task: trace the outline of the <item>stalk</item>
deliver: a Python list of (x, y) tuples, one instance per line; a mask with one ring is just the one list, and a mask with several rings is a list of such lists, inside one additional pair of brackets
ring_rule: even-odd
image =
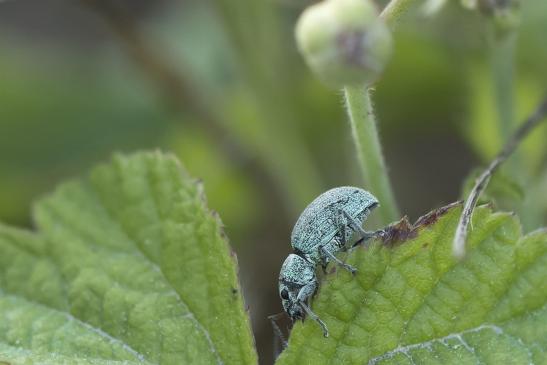
[[(379, 215), (383, 224), (387, 224), (399, 218), (400, 216), (383, 156), (371, 99), (371, 88), (367, 86), (347, 86), (343, 89), (354, 143), (361, 172), (364, 179), (368, 184), (368, 188), (376, 195), (380, 202)], [(392, 30), (400, 18), (406, 13), (410, 6), (418, 2), (415, 0), (391, 0), (383, 10), (380, 16)]]
[(356, 150), (361, 172), (364, 179), (368, 184), (368, 189), (380, 200), (379, 215), (382, 223), (386, 224), (396, 220), (400, 217), (385, 164), (378, 133), (369, 90), (364, 87), (358, 87), (348, 86), (344, 89), (345, 93), (346, 105), (354, 143)]
[(490, 50), (494, 103), (497, 115), (498, 125), (500, 133), (501, 144), (505, 143), (510, 137), (513, 129), (515, 115), (514, 112), (514, 57), (516, 40), (516, 36), (515, 32), (499, 35), (493, 30), (490, 35)]

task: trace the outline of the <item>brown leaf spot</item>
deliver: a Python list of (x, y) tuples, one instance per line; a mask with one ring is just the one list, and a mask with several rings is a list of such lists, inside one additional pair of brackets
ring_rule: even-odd
[(439, 218), (445, 214), (451, 209), (462, 204), (462, 201), (459, 201), (452, 203), (443, 207), (438, 208), (432, 211), (421, 217), (415, 222), (414, 227), (417, 228), (430, 225), (436, 222)]
[[(461, 200), (445, 206), (435, 209), (421, 217), (412, 225), (409, 221), (407, 216), (405, 216), (398, 222), (386, 227), (384, 235), (381, 238), (384, 244), (392, 247), (401, 244), (410, 239), (415, 238), (420, 230), (433, 224), (450, 210), (462, 204)], [(429, 243), (425, 243), (422, 247), (427, 247)]]
[(382, 239), (385, 245), (394, 245), (407, 240), (416, 236), (416, 232), (413, 231), (413, 226), (405, 215), (400, 221), (394, 224), (387, 227), (383, 236), (382, 235)]

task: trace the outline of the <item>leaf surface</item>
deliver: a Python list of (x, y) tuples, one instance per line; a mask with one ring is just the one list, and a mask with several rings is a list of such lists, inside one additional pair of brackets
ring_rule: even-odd
[(61, 185), (55, 193), (42, 199), (34, 208), (37, 233), (0, 226), (0, 360), (13, 364), (254, 364), (256, 360), (252, 337), (238, 282), (234, 255), (230, 251), (219, 219), (208, 210), (199, 184), (189, 177), (174, 158), (157, 153), (141, 153), (127, 157), (117, 155), (111, 163), (96, 167), (88, 177)]
[(278, 359), (278, 364), (475, 364), (547, 364), (547, 231), (541, 230), (522, 236), (519, 221), (508, 213), (493, 213), (485, 205), (476, 209), (473, 219), (473, 228), (469, 237), (468, 255), (461, 263), (451, 256), (451, 245), (461, 209), (460, 205), (453, 205), (431, 213), (412, 226), (403, 221), (392, 227), (385, 243), (375, 242), (368, 248), (359, 247), (349, 254), (347, 261), (359, 269), (355, 277), (343, 270), (337, 270), (325, 277), (311, 308), (326, 322), (330, 332), (330, 338), (324, 338), (319, 327), (309, 319), (294, 326), (287, 348)]

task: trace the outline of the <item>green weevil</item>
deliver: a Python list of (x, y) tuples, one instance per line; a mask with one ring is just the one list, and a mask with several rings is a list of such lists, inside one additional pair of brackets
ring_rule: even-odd
[(349, 249), (348, 243), (355, 231), (360, 236), (358, 242), (363, 242), (384, 232), (383, 231), (367, 232), (361, 226), (372, 210), (379, 205), (378, 200), (370, 193), (362, 189), (354, 187), (337, 187), (323, 193), (310, 203), (302, 213), (294, 226), (291, 236), (291, 244), (295, 252), (289, 255), (283, 263), (279, 277), (279, 292), (284, 310), (292, 320), (303, 319), (307, 314), (321, 326), (324, 336), (328, 338), (328, 330), (326, 325), (309, 307), (309, 300), (317, 290), (318, 284), (315, 272), (318, 263), (325, 270), (327, 264), (332, 260), (352, 273), (356, 272), (355, 268), (339, 260), (334, 254)]

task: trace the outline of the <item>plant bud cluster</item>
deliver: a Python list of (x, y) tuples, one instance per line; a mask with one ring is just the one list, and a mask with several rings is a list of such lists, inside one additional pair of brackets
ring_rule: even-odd
[(466, 7), (472, 9), (478, 9), (484, 16), (492, 19), (500, 31), (509, 31), (515, 29), (520, 24), (520, 0), (462, 0), (462, 4)]
[(377, 9), (371, 0), (325, 0), (306, 9), (301, 16), (296, 27), (296, 38), (299, 49), (311, 69), (324, 81), (332, 86), (341, 87), (348, 85), (369, 84), (375, 81), (383, 70), (392, 53), (392, 39), (390, 31), (384, 21), (380, 19)]

